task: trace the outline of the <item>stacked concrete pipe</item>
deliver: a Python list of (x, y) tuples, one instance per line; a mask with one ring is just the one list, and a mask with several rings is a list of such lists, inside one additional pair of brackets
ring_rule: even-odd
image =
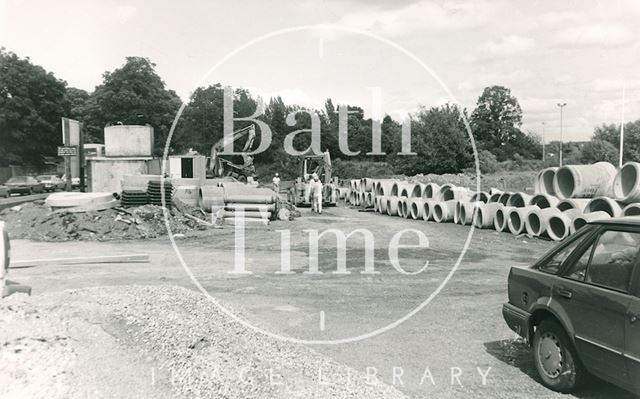
[(557, 202), (556, 208), (562, 212), (564, 212), (573, 209), (580, 211), (582, 213), (584, 212), (588, 204), (592, 200), (586, 199), (565, 199)]
[(473, 223), (475, 209), (484, 204), (484, 202), (478, 201), (471, 202), (463, 201), (458, 201), (454, 218), (454, 222), (458, 224), (465, 225), (469, 225)]
[(613, 185), (613, 193), (615, 198), (621, 202), (628, 204), (638, 202), (640, 202), (640, 163), (636, 162), (626, 162), (618, 172), (615, 177)]
[(640, 203), (631, 203), (626, 206), (623, 210), (623, 216), (640, 216)]
[(473, 222), (475, 227), (482, 229), (494, 228), (494, 222), (497, 210), (504, 206), (496, 202), (492, 202), (485, 204), (478, 204), (475, 210), (474, 215)]
[(449, 222), (453, 221), (457, 200), (450, 200), (446, 201), (439, 201), (435, 203), (434, 209), (433, 218), (435, 222), (440, 223)]
[(607, 196), (612, 195), (612, 183), (616, 176), (617, 172), (616, 168), (611, 164), (607, 162), (598, 162), (591, 165), (567, 165), (558, 169), (554, 178), (554, 189), (556, 194), (560, 199), (575, 198), (590, 198), (600, 196)]
[(543, 170), (538, 174), (536, 185), (536, 194), (555, 195), (556, 193), (554, 186), (554, 181), (556, 173), (558, 169), (557, 167), (551, 167)]
[(549, 224), (549, 220), (552, 216), (560, 214), (561, 212), (555, 208), (547, 208), (543, 209), (534, 209), (529, 212), (526, 219), (526, 225), (525, 227), (528, 234), (535, 237), (540, 237), (542, 236), (547, 237), (547, 229)]
[(529, 213), (534, 210), (541, 209), (536, 206), (528, 206), (524, 207), (512, 207), (506, 215), (507, 219), (507, 229), (511, 234), (515, 235), (519, 235), (525, 232), (527, 220)]
[(591, 199), (587, 204), (584, 210), (585, 214), (601, 211), (606, 212), (609, 216), (614, 217), (622, 216), (622, 205), (612, 198), (602, 196)]
[(427, 183), (423, 191), (423, 197), (426, 199), (439, 200), (440, 198), (440, 187), (438, 184), (434, 183)]
[(554, 196), (546, 194), (537, 194), (532, 197), (530, 201), (530, 205), (535, 205), (542, 209), (556, 207), (559, 202), (558, 198)]
[(532, 196), (522, 192), (517, 192), (515, 193), (514, 193), (507, 199), (506, 206), (521, 207), (529, 206), (531, 204)]
[(508, 215), (511, 210), (516, 208), (512, 207), (508, 207), (501, 204), (502, 206), (496, 208), (494, 216), (494, 228), (496, 231), (503, 232), (508, 230)]
[(395, 196), (391, 196), (387, 197), (387, 215), (392, 216), (397, 216), (399, 215), (398, 211), (399, 205), (399, 197)]
[(434, 217), (434, 208), (438, 201), (429, 199), (423, 202), (423, 220), (428, 221), (432, 221), (434, 220), (433, 215)]
[(602, 211), (596, 211), (586, 214), (584, 214), (575, 218), (572, 223), (571, 232), (572, 234), (576, 232), (587, 224), (594, 221), (607, 219), (612, 217), (606, 212)]
[(425, 200), (422, 198), (411, 198), (409, 201), (409, 210), (411, 218), (415, 220), (422, 219), (423, 219), (424, 208), (424, 204)]

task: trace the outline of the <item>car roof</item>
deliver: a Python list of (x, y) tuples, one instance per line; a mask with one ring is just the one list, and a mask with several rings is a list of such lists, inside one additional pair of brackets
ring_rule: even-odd
[(613, 225), (637, 226), (640, 226), (640, 216), (626, 216), (622, 217), (618, 217), (603, 219), (598, 220), (590, 222), (590, 224)]

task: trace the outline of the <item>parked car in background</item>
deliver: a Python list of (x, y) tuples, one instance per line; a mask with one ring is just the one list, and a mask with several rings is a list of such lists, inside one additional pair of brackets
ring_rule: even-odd
[[(76, 188), (80, 187), (80, 178), (78, 177), (72, 177), (71, 181), (72, 183), (72, 188)], [(67, 178), (66, 180), (66, 175), (63, 175), (62, 178), (61, 178), (66, 188), (66, 184)]]
[(41, 175), (37, 177), (37, 180), (41, 182), (44, 186), (45, 191), (53, 192), (57, 190), (65, 190), (65, 183), (62, 179), (55, 175)]
[(30, 176), (13, 176), (4, 184), (8, 187), (10, 194), (16, 193), (25, 194), (44, 193), (44, 185), (35, 178)]
[(535, 366), (543, 384), (551, 389), (562, 392), (569, 392), (580, 386), (589, 373), (640, 395), (640, 273), (639, 260), (640, 238), (640, 217), (624, 217), (594, 222), (581, 229), (528, 268), (512, 267), (508, 279), (508, 302), (503, 307), (503, 316), (510, 328), (526, 339), (532, 347)]
[(8, 187), (4, 186), (5, 185), (0, 185), (0, 198), (6, 198), (10, 197), (10, 193)]

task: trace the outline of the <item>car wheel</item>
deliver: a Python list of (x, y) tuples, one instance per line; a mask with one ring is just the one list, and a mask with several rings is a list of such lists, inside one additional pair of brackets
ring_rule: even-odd
[(550, 389), (556, 391), (565, 393), (570, 392), (576, 389), (583, 383), (586, 374), (586, 370), (582, 364), (572, 343), (563, 328), (556, 322), (552, 320), (543, 320), (537, 328), (534, 335), (533, 346), (535, 365), (543, 384)]

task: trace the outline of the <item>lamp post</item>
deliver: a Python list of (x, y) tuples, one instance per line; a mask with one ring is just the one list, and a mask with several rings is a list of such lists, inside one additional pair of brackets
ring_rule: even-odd
[(546, 160), (545, 141), (545, 128), (546, 122), (542, 122), (542, 154), (543, 166), (546, 167)]
[(556, 104), (560, 109), (560, 140), (559, 159), (559, 166), (562, 167), (563, 165), (563, 108), (568, 104), (565, 102), (561, 103)]

